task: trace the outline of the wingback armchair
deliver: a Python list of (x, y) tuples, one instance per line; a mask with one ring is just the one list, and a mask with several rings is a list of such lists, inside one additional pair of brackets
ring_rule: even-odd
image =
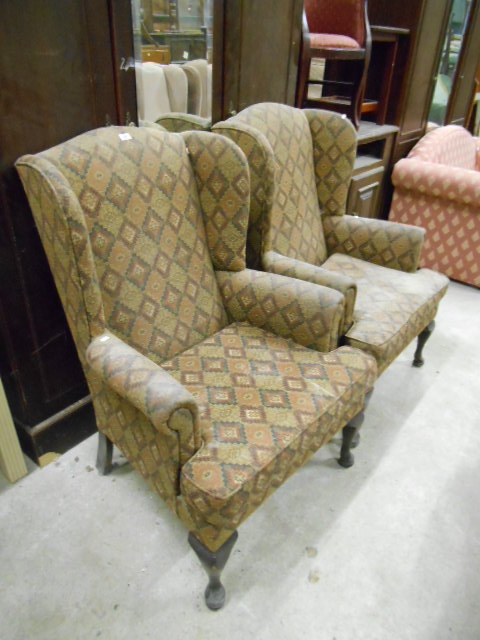
[(344, 310), (343, 296), (339, 292), (281, 276), (253, 271), (244, 267), (249, 195), (248, 167), (243, 153), (228, 139), (210, 133), (170, 134), (154, 128), (111, 127), (87, 133), (40, 154), (22, 157), (17, 163), (90, 388), (100, 435), (98, 466), (103, 473), (110, 469), (113, 442), (189, 530), (189, 541), (209, 573), (206, 602), (211, 609), (221, 608), (226, 595), (219, 576), (237, 536), (236, 529), (300, 465), (345, 425), (350, 437), (376, 377), (375, 359), (349, 346), (335, 349)]
[(345, 215), (346, 202), (356, 151), (356, 131), (348, 120), (335, 113), (319, 110), (301, 110), (281, 104), (265, 103), (252, 106), (226, 121), (216, 124), (213, 130), (230, 138), (243, 149), (250, 164), (252, 192), (247, 254), (249, 264), (273, 273), (286, 275), (335, 289), (345, 297), (345, 313), (341, 333), (343, 342), (374, 354), (380, 374), (417, 335), (419, 340), (413, 363), (417, 366), (423, 365), (422, 348), (431, 332), (438, 305), (447, 288), (448, 280), (442, 275), (426, 269), (416, 271), (424, 235), (423, 229), (381, 220)]
[(473, 136), (465, 129), (454, 124), (434, 129), (423, 137), (405, 158), (396, 163), (392, 176), (394, 191), (389, 220), (410, 224), (418, 224), (426, 229), (425, 243), (420, 258), (420, 264), (437, 270), (458, 281), (480, 287), (480, 139)]

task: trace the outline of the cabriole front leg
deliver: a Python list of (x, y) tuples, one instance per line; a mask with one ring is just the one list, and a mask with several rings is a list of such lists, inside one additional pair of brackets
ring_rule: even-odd
[(424, 362), (422, 355), (425, 344), (431, 335), (435, 327), (435, 323), (433, 320), (418, 336), (417, 343), (417, 347), (415, 352), (413, 361), (412, 365), (418, 368), (423, 366)]
[(233, 547), (238, 537), (238, 533), (236, 530), (232, 535), (216, 552), (212, 552), (208, 549), (190, 532), (188, 538), (189, 543), (199, 558), (209, 578), (209, 582), (205, 591), (205, 601), (208, 608), (212, 610), (217, 610), (223, 607), (225, 601), (226, 593), (225, 589), (220, 581), (221, 573), (227, 562)]
[(365, 402), (362, 411), (355, 416), (343, 429), (342, 434), (342, 443), (340, 457), (337, 462), (346, 469), (354, 465), (354, 457), (351, 451), (352, 448), (358, 446), (360, 439), (359, 430), (364, 421), (365, 416), (365, 412), (372, 394), (371, 390), (365, 397)]
[[(340, 457), (337, 462), (343, 467), (346, 468), (353, 466), (354, 462), (354, 457), (351, 452), (352, 444), (354, 438), (357, 433), (357, 428), (350, 423), (343, 428), (342, 437), (342, 443)], [(363, 411), (359, 414), (350, 422), (354, 422), (359, 416), (363, 416)]]

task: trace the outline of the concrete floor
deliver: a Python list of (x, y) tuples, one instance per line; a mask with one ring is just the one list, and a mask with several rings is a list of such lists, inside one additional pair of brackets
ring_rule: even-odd
[(338, 442), (327, 445), (239, 529), (240, 537), (223, 576), (228, 592), (226, 608), (214, 614), (203, 606), (204, 573), (186, 541), (186, 530), (126, 464), (107, 477), (99, 477), (94, 467), (96, 438), (90, 438), (47, 467), (35, 470), (15, 485), (0, 484), (0, 637), (4, 640), (49, 639), (207, 639), (430, 640), (478, 640), (480, 636), (480, 384), (480, 290), (453, 283), (438, 313), (437, 327), (425, 350), (426, 365), (420, 370), (410, 368), (413, 345), (381, 376), (369, 407), (353, 469), (345, 470), (337, 466)]

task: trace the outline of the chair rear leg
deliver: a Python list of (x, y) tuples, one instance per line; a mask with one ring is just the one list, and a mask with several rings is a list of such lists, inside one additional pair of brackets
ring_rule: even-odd
[(418, 336), (417, 343), (417, 347), (415, 352), (413, 361), (412, 365), (418, 368), (423, 366), (424, 360), (422, 355), (425, 344), (431, 335), (435, 327), (435, 321), (432, 321)]
[(112, 442), (106, 437), (103, 433), (99, 432), (98, 436), (98, 444), (96, 466), (97, 469), (101, 475), (107, 475), (111, 472), (112, 468), (113, 446)]
[(205, 591), (205, 601), (208, 608), (212, 610), (217, 610), (223, 607), (225, 601), (226, 593), (225, 589), (220, 580), (221, 573), (227, 562), (233, 547), (238, 537), (238, 532), (234, 531), (232, 535), (216, 552), (212, 552), (206, 547), (190, 532), (188, 538), (189, 543), (199, 558), (209, 578), (209, 582)]
[(352, 63), (354, 65), (352, 86), (351, 103), (348, 115), (351, 119), (356, 129), (358, 130), (361, 120), (362, 105), (365, 91), (366, 77), (366, 66), (363, 60), (361, 61), (356, 61)]
[(343, 468), (348, 468), (354, 465), (354, 457), (351, 451), (352, 448), (358, 446), (360, 439), (359, 430), (364, 421), (365, 416), (365, 412), (373, 392), (371, 391), (366, 394), (364, 406), (361, 412), (354, 417), (343, 429), (342, 434), (342, 443), (340, 455), (338, 462)]
[(307, 53), (301, 56), (296, 96), (296, 108), (303, 108), (307, 100), (308, 94), (309, 78), (310, 74), (311, 62), (311, 57), (309, 53)]

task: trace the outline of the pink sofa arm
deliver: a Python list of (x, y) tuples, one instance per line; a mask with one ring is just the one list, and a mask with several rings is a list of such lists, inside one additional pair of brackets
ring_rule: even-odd
[(411, 158), (403, 158), (395, 165), (392, 177), (393, 186), (398, 189), (420, 193), (425, 196), (435, 197), (445, 200), (457, 202), (463, 205), (480, 205), (480, 171), (465, 169), (418, 160)]

